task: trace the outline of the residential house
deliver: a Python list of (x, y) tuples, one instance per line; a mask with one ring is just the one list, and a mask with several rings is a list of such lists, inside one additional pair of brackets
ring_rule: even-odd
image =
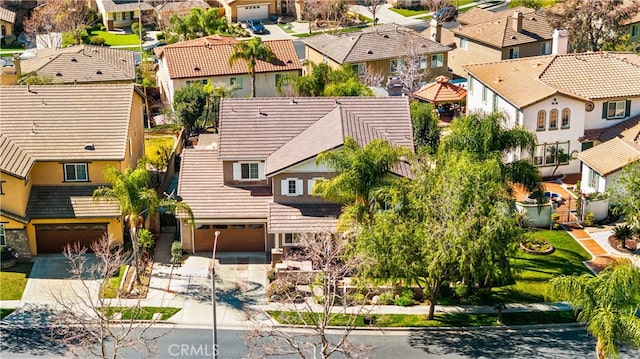
[(579, 154), (578, 157), (582, 163), (581, 191), (584, 193), (605, 192), (617, 178), (625, 166), (635, 161), (640, 160), (640, 114), (630, 119), (611, 127), (602, 129), (589, 130), (588, 134), (588, 138), (601, 143)]
[(115, 29), (123, 29), (131, 26), (132, 22), (137, 22), (142, 13), (143, 17), (145, 12), (150, 13), (154, 13), (155, 9), (149, 2), (142, 0), (95, 0), (98, 10), (101, 15), (103, 23), (107, 30), (111, 31)]
[[(469, 75), (467, 86), (467, 105), (470, 112), (484, 112), (501, 111), (508, 117), (508, 126), (522, 125), (537, 135), (538, 144), (533, 154), (524, 151), (509, 154), (508, 159), (529, 157), (538, 166), (544, 176), (560, 173), (579, 173), (581, 168), (578, 154), (598, 143), (592, 134), (594, 130), (610, 128), (640, 114), (640, 57), (630, 53), (581, 53), (566, 55), (549, 55), (464, 66)], [(558, 154), (571, 155), (567, 159)]]
[(364, 77), (368, 71), (382, 75), (384, 84), (388, 78), (398, 76), (403, 63), (407, 67), (411, 67), (406, 61), (414, 61), (416, 70), (428, 73), (425, 83), (440, 75), (450, 75), (448, 68), (448, 53), (451, 49), (427, 38), (410, 29), (393, 24), (388, 24), (366, 29), (360, 32), (354, 32), (335, 35), (326, 33), (302, 39), (305, 44), (305, 54), (308, 61), (316, 64), (325, 63), (335, 70), (344, 64), (351, 64), (359, 76)]
[(171, 17), (175, 15), (181, 17), (189, 14), (192, 9), (197, 8), (201, 9), (205, 11), (212, 7), (203, 0), (185, 0), (183, 1), (175, 1), (163, 2), (156, 6), (156, 13), (159, 21), (163, 24), (168, 25)]
[(60, 253), (66, 244), (77, 241), (87, 245), (107, 233), (119, 242), (123, 242), (123, 221), (117, 204), (92, 201), (93, 189), (109, 183), (103, 178), (103, 170), (109, 166), (122, 170), (135, 166), (144, 153), (143, 110), (143, 98), (133, 84), (93, 85), (4, 86), (0, 88), (0, 154), (0, 231), (5, 235), (0, 238), (0, 245), (13, 247), (24, 258), (43, 253)]
[[(335, 231), (341, 206), (312, 195), (313, 184), (320, 178), (331, 178), (334, 174), (324, 165), (315, 163), (317, 155), (325, 151), (341, 148), (346, 137), (352, 137), (362, 146), (374, 139), (384, 138), (394, 145), (413, 149), (413, 137), (407, 97), (347, 97), (341, 98), (305, 97), (301, 98), (225, 98), (221, 100), (219, 141), (208, 146), (183, 151), (178, 188), (178, 195), (192, 208), (195, 218), (195, 227), (190, 227), (187, 218), (179, 218), (183, 248), (190, 251), (211, 251), (216, 230), (220, 232), (217, 251), (268, 251), (272, 248), (284, 248), (295, 245), (296, 234), (324, 231)], [(409, 166), (405, 164), (394, 170), (399, 175), (410, 176)]]
[[(640, 42), (640, 10), (636, 14), (624, 24), (625, 29), (624, 31), (630, 35), (628, 42), (631, 43), (636, 42)], [(630, 6), (634, 3), (630, 0), (623, 0), (623, 6)], [(640, 43), (637, 44), (640, 46)]]
[(132, 51), (107, 47), (88, 45), (79, 45), (63, 48), (50, 48), (38, 50), (35, 57), (22, 60), (14, 56), (14, 65), (19, 76), (25, 74), (33, 73), (50, 79), (55, 83), (71, 84), (90, 83), (134, 83), (136, 78), (134, 54)]
[(494, 13), (480, 8), (473, 8), (458, 17), (459, 26), (449, 29), (444, 28), (436, 20), (432, 20), (429, 29), (425, 31), (433, 40), (454, 48), (449, 54), (449, 60), (448, 64), (453, 73), (460, 77), (465, 77), (463, 66), (470, 64), (552, 54), (561, 54), (567, 52), (567, 36), (565, 31), (557, 32), (555, 36), (553, 27), (547, 22), (545, 15), (534, 10), (522, 7), (518, 7)]
[[(192, 82), (211, 83), (235, 87), (237, 97), (251, 96), (251, 77), (248, 72), (247, 63), (243, 60), (237, 61), (233, 66), (229, 66), (229, 59), (234, 51), (235, 38), (215, 35), (160, 47), (154, 50), (159, 62), (157, 74), (157, 82), (160, 89), (163, 101), (173, 104), (173, 99), (176, 91)], [(276, 85), (281, 76), (296, 75), (301, 72), (301, 65), (293, 44), (292, 40), (270, 40), (263, 43), (273, 51), (276, 58), (269, 62), (258, 60), (255, 67), (256, 85), (256, 97), (278, 96)]]
[(14, 25), (16, 21), (16, 13), (10, 10), (0, 6), (0, 39), (4, 45), (5, 40), (4, 40), (6, 36), (14, 36)]
[(250, 19), (260, 19), (258, 20), (268, 19), (270, 15), (276, 15), (280, 13), (277, 9), (281, 6), (280, 1), (274, 0), (219, 0), (219, 2), (225, 10), (225, 14), (229, 22), (239, 22)]

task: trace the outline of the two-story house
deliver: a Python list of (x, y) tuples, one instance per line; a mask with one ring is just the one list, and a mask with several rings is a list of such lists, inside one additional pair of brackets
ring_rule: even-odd
[[(199, 82), (204, 84), (211, 83), (235, 88), (236, 97), (251, 96), (251, 80), (246, 62), (242, 60), (237, 61), (233, 66), (229, 66), (229, 59), (234, 51), (234, 44), (239, 41), (234, 38), (215, 35), (160, 47), (154, 50), (159, 62), (157, 74), (157, 81), (163, 101), (173, 105), (174, 96), (176, 91), (190, 83)], [(300, 74), (302, 67), (294, 47), (292, 40), (270, 40), (263, 43), (274, 52), (275, 59), (269, 62), (258, 60), (255, 67), (256, 85), (256, 97), (278, 96), (276, 85), (281, 76), (290, 76)]]
[(454, 48), (449, 54), (449, 66), (454, 74), (461, 77), (465, 77), (463, 66), (476, 63), (480, 63), (535, 56), (566, 53), (567, 39), (566, 32), (559, 32), (554, 39), (554, 29), (547, 21), (545, 15), (534, 10), (522, 7), (518, 7), (494, 13), (480, 8), (474, 8), (460, 15), (457, 20), (460, 26), (449, 29), (444, 28), (437, 21), (432, 20), (430, 28), (425, 31), (433, 40)]
[(358, 75), (363, 77), (368, 70), (381, 75), (385, 84), (388, 77), (397, 76), (404, 61), (415, 61), (416, 71), (422, 71), (428, 74), (425, 83), (440, 75), (450, 75), (448, 68), (448, 54), (451, 49), (425, 37), (413, 30), (394, 24), (388, 24), (366, 29), (360, 32), (354, 32), (335, 35), (325, 33), (302, 39), (305, 44), (305, 54), (308, 61), (316, 64), (325, 63), (335, 70), (344, 64), (351, 64)]
[[(543, 175), (580, 172), (580, 162), (577, 158), (578, 154), (598, 143), (596, 134), (602, 130), (616, 125), (640, 114), (640, 56), (628, 53), (581, 53), (566, 55), (550, 55), (465, 66), (468, 73), (467, 94), (468, 112), (485, 112), (502, 111), (508, 119), (508, 126), (521, 125), (537, 134), (538, 145), (533, 153), (512, 153), (508, 157), (529, 157), (540, 169)], [(570, 155), (567, 159), (559, 154)]]
[[(328, 167), (316, 163), (316, 156), (321, 152), (341, 148), (346, 137), (352, 137), (362, 146), (377, 138), (385, 139), (394, 145), (413, 149), (413, 137), (407, 98), (401, 97), (375, 98), (369, 97), (321, 98), (306, 97), (302, 98), (222, 98), (220, 114), (220, 136), (217, 144), (201, 149), (188, 149), (183, 152), (178, 189), (178, 193), (194, 212), (196, 227), (190, 227), (186, 218), (180, 218), (181, 237), (184, 248), (190, 251), (211, 251), (216, 230), (220, 232), (217, 251), (268, 251), (272, 248), (281, 248), (295, 245), (296, 234), (335, 230), (341, 206), (312, 195), (313, 184), (320, 178), (330, 178), (334, 175)], [(398, 166), (398, 175), (409, 176), (408, 166)]]
[(108, 166), (121, 170), (135, 166), (144, 153), (143, 110), (143, 97), (132, 84), (120, 85), (94, 85), (4, 86), (0, 88), (0, 179), (0, 227), (2, 234), (0, 245), (13, 247), (25, 258), (42, 253), (60, 253), (67, 243), (78, 242), (87, 245), (106, 233), (122, 244), (123, 238), (123, 221), (119, 207), (110, 203), (97, 203), (92, 200), (93, 189), (108, 184), (103, 177), (103, 170)]
[(0, 7), (0, 40), (4, 45), (4, 38), (7, 36), (14, 36), (14, 28), (16, 17), (16, 13), (4, 7)]

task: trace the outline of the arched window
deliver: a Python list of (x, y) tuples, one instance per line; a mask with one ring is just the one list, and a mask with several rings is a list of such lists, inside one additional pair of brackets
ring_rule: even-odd
[(554, 130), (558, 128), (558, 110), (554, 109), (550, 111), (549, 125), (549, 129), (552, 130)]
[(561, 124), (561, 128), (564, 129), (569, 128), (570, 126), (570, 111), (568, 108), (564, 108), (562, 111)]
[(546, 112), (543, 110), (542, 110), (538, 112), (537, 119), (537, 129), (538, 131), (542, 131), (545, 130), (546, 124)]

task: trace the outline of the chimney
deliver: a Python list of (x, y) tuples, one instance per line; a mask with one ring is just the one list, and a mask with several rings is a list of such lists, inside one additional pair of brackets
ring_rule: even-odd
[(523, 21), (523, 14), (519, 11), (514, 11), (512, 18), (513, 18), (512, 27), (513, 25), (513, 30), (519, 33), (523, 32), (522, 31)]
[(17, 85), (18, 83), (18, 79), (16, 74), (15, 67), (8, 66), (4, 66), (1, 70), (0, 77), (0, 85)]
[(432, 18), (430, 22), (430, 39), (433, 41), (440, 43), (441, 41), (442, 24), (436, 19)]
[(14, 53), (12, 59), (16, 74), (17, 78), (21, 76), (21, 66), (20, 61), (21, 61), (19, 53)]
[(555, 29), (553, 33), (552, 48), (552, 54), (557, 55), (562, 55), (567, 54), (568, 46), (568, 32), (564, 29)]

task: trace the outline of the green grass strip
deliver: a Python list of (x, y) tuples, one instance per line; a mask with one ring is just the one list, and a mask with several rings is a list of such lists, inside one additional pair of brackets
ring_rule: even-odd
[(112, 317), (116, 313), (122, 313), (121, 320), (152, 320), (155, 313), (162, 313), (161, 320), (167, 320), (181, 310), (181, 308), (169, 307), (142, 307), (138, 308), (116, 307), (108, 307), (105, 311), (105, 316)]
[(3, 319), (14, 311), (16, 309), (4, 308), (0, 308), (0, 320)]
[(0, 300), (19, 300), (21, 299), (29, 277), (33, 264), (32, 262), (20, 262), (10, 268), (2, 269), (0, 272)]

